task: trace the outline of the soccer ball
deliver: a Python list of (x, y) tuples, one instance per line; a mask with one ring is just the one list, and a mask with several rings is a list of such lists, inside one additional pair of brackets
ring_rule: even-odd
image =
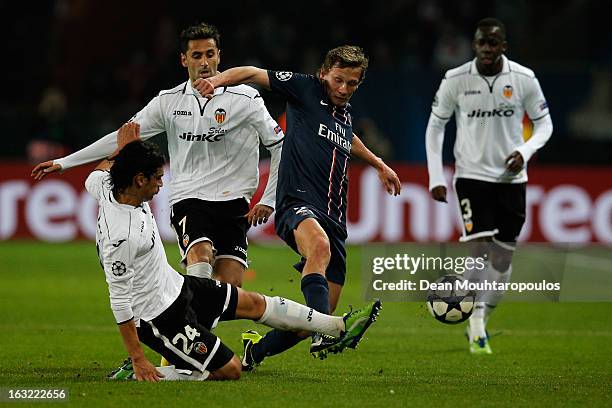
[(445, 275), (440, 278), (433, 284), (433, 288), (428, 291), (427, 300), (427, 305), (430, 312), (438, 321), (448, 324), (457, 324), (466, 320), (471, 316), (474, 306), (476, 293), (472, 290), (457, 288), (457, 282), (466, 282), (466, 280), (460, 276), (456, 275)]

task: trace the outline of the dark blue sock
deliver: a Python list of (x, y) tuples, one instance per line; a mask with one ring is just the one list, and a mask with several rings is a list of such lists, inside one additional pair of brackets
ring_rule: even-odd
[(298, 332), (284, 331), (277, 329), (273, 329), (266, 334), (258, 343), (254, 345), (251, 352), (254, 360), (258, 363), (262, 361), (266, 357), (275, 355), (283, 352), (287, 350), (300, 342), (303, 338), (298, 336)]
[(326, 278), (322, 275), (315, 273), (313, 274), (309, 274), (304, 276), (301, 281), (301, 287), (307, 306), (312, 308), (317, 311), (325, 314), (329, 314), (329, 290)]

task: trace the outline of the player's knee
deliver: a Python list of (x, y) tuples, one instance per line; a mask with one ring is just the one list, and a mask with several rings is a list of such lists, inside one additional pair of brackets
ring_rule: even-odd
[(213, 253), (212, 246), (209, 242), (201, 242), (196, 244), (190, 248), (187, 254), (187, 264), (200, 263), (208, 263), (212, 265), (214, 261), (214, 257)]
[(512, 251), (502, 248), (494, 244), (492, 248), (491, 255), (491, 264), (493, 268), (497, 271), (501, 273), (507, 272), (511, 264), (513, 253)]
[(310, 249), (310, 253), (308, 256), (309, 260), (317, 261), (323, 263), (328, 264), (331, 257), (330, 244), (328, 239), (324, 236), (319, 235), (315, 237), (311, 243)]
[(236, 312), (236, 318), (241, 319), (246, 319), (257, 320), (261, 319), (265, 312), (267, 305), (264, 296), (258, 293), (245, 291), (241, 289), (238, 289), (238, 302)]
[(507, 272), (510, 266), (511, 262), (511, 258), (509, 257), (495, 257), (491, 259), (491, 264), (495, 270), (501, 273), (503, 273)]
[(213, 372), (211, 378), (217, 380), (239, 380), (242, 372), (242, 366), (240, 361), (235, 354), (231, 360), (219, 369)]
[(263, 316), (267, 306), (266, 303), (264, 296), (258, 293), (252, 292), (245, 292), (248, 293), (251, 299), (251, 305), (252, 311), (255, 316)]
[(229, 380), (239, 380), (241, 376), (242, 370), (242, 365), (239, 359), (234, 355), (232, 359), (228, 364), (229, 364), (229, 366), (226, 373), (226, 379)]
[(490, 246), (492, 241), (491, 237), (480, 237), (468, 242), (469, 250), (471, 256), (475, 258), (483, 258), (487, 257), (490, 251)]
[(240, 276), (230, 275), (232, 276), (222, 277), (220, 275), (219, 279), (220, 281), (228, 283), (236, 287), (242, 287), (242, 277)]
[(230, 284), (237, 287), (242, 287), (242, 283), (245, 267), (241, 264), (236, 261), (222, 258), (217, 260), (215, 263), (213, 275), (214, 275), (216, 279)]

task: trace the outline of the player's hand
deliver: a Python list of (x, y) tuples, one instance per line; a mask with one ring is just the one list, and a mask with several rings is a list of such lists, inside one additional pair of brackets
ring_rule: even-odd
[(436, 186), (431, 190), (431, 194), (432, 198), (436, 201), (447, 203), (447, 190), (445, 186)]
[(515, 174), (519, 172), (523, 169), (524, 165), (524, 160), (522, 156), (519, 151), (515, 151), (509, 155), (505, 160), (506, 168), (509, 172)]
[(53, 160), (42, 162), (35, 166), (31, 173), (31, 177), (38, 181), (44, 178), (48, 174), (61, 171), (62, 167), (58, 164), (53, 164)]
[(213, 84), (212, 84), (210, 80), (202, 78), (198, 78), (197, 80), (193, 82), (193, 88), (197, 90), (203, 98), (204, 97), (210, 100), (213, 96), (213, 93), (215, 88)]
[(127, 122), (118, 130), (117, 141), (118, 146), (119, 150), (123, 148), (126, 145), (132, 142), (140, 139), (140, 125), (135, 122)]
[(246, 215), (249, 225), (255, 226), (266, 223), (274, 210), (273, 208), (263, 204), (256, 204)]
[(401, 183), (395, 171), (388, 166), (384, 162), (381, 167), (378, 171), (378, 176), (380, 180), (389, 194), (396, 196), (400, 194), (401, 190)]
[(133, 360), (133, 365), (135, 376), (137, 381), (143, 381), (158, 382), (165, 376), (158, 371), (156, 367), (151, 364), (146, 358), (141, 358), (143, 359)]
[(126, 145), (132, 142), (140, 139), (140, 125), (135, 122), (127, 122), (120, 127), (118, 131), (117, 139), (117, 143), (118, 147), (109, 157), (110, 160), (115, 157), (121, 150)]

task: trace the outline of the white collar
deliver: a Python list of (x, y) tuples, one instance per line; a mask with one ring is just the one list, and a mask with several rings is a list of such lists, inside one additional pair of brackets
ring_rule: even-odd
[[(184, 87), (184, 94), (188, 95), (192, 95), (200, 97), (202, 97), (193, 87), (192, 83), (190, 79), (188, 79)], [(216, 96), (221, 94), (224, 93), (227, 88), (228, 87), (222, 86), (224, 87), (218, 87), (214, 89), (213, 96)]]
[[(502, 68), (501, 72), (496, 75), (498, 75), (511, 72), (510, 71), (509, 62), (507, 58), (504, 54), (501, 55), (503, 63), (502, 64)], [(475, 57), (472, 61), (470, 68), (470, 74), (475, 75), (481, 75), (478, 70), (476, 66), (476, 59)]]

